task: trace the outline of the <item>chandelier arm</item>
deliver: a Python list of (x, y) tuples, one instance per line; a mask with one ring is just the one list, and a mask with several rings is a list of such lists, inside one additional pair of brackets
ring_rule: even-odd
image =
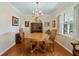
[(36, 8), (33, 12), (33, 16), (35, 17), (39, 17), (43, 15), (42, 11), (38, 9), (40, 8), (38, 6), (39, 2), (36, 2)]

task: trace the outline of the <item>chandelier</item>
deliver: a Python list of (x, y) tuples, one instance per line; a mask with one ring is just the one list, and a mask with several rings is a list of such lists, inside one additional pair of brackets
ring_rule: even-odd
[(37, 18), (43, 15), (42, 11), (40, 10), (39, 9), (39, 2), (36, 2), (36, 8), (37, 9), (33, 10), (32, 15), (33, 13), (33, 17)]

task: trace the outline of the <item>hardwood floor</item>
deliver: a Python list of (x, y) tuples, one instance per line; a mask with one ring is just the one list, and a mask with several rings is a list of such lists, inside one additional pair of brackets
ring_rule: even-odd
[(17, 44), (5, 53), (1, 56), (72, 56), (72, 54), (71, 54), (66, 50), (58, 44), (55, 42), (55, 52), (54, 53), (52, 52), (42, 52), (36, 51), (32, 53), (28, 52), (27, 51), (22, 49), (23, 47), (23, 45), (21, 44)]

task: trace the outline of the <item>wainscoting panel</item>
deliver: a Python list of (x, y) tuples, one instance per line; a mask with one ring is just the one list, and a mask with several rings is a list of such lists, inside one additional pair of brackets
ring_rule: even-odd
[(68, 37), (64, 36), (60, 34), (58, 34), (56, 40), (56, 42), (67, 50), (71, 53), (72, 53), (72, 50), (73, 48), (71, 44), (71, 41), (75, 41), (74, 40)]
[(0, 55), (1, 55), (13, 46), (15, 45), (15, 34), (11, 32), (8, 32), (2, 35), (0, 35)]

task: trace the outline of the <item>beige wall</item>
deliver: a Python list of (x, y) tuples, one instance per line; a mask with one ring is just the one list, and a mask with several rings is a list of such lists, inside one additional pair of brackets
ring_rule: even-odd
[(0, 56), (2, 54), (7, 50), (12, 47), (15, 43), (15, 33), (17, 33), (19, 28), (19, 26), (12, 26), (12, 16), (16, 16), (16, 17), (20, 18), (21, 14), (20, 12), (9, 3), (0, 2)]

